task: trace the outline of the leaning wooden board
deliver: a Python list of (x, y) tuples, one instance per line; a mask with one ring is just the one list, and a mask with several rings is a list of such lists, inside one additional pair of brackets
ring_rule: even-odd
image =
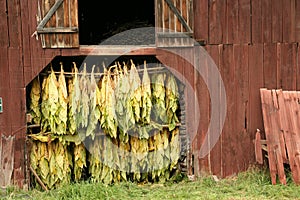
[[(264, 125), (265, 131), (269, 165), (272, 183), (272, 184), (276, 184), (277, 177), (277, 173), (281, 184), (286, 184), (286, 179), (284, 169), (284, 163), (289, 164), (292, 173), (292, 177), (295, 184), (300, 184), (300, 115), (299, 117), (300, 109), (300, 91), (284, 91), (280, 89), (274, 90), (268, 90), (264, 88), (260, 89), (262, 108)], [(260, 142), (256, 138), (256, 149), (260, 149), (258, 146)], [(258, 159), (260, 152), (256, 152)], [(261, 159), (256, 160), (261, 163)]]
[(284, 152), (285, 147), (281, 145), (283, 137), (281, 137), (281, 130), (280, 128), (278, 111), (279, 109), (277, 100), (273, 90), (262, 89), (260, 90), (261, 98), (264, 126), (267, 143), (268, 155), (268, 159), (271, 178), (272, 184), (276, 184), (277, 177), (277, 173), (278, 175), (279, 179), (282, 184), (286, 184), (286, 177), (284, 171), (283, 159), (285, 151)]

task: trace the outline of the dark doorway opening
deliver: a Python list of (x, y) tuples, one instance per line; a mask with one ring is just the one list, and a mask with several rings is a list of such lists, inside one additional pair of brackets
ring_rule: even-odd
[[(90, 1), (78, 1), (79, 31), (80, 31), (79, 38), (81, 45), (95, 45), (103, 43), (104, 41), (108, 44), (121, 45), (130, 45), (135, 44), (140, 45), (146, 43), (145, 45), (155, 43), (154, 32), (155, 21), (154, 0), (143, 1), (139, 0), (122, 1), (116, 0), (110, 0), (108, 1), (101, 1), (100, 6)], [(135, 31), (127, 31), (129, 30), (137, 30)]]

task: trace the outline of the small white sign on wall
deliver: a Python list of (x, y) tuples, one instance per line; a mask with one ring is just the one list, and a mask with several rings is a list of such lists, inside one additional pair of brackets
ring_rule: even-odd
[(4, 112), (3, 111), (3, 104), (2, 97), (0, 97), (0, 113)]

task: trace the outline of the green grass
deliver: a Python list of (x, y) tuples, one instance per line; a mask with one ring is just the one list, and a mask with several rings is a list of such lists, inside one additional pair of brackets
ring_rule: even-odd
[(87, 183), (89, 182), (77, 183), (71, 184), (58, 189), (52, 190), (48, 192), (42, 192), (37, 190), (23, 191), (12, 187), (0, 192), (0, 196), (3, 199), (31, 199), (54, 200), (72, 199), (76, 200), (108, 199), (112, 200), (120, 199), (124, 200), (139, 199), (147, 200), (154, 199), (187, 199), (191, 200), (196, 199), (249, 199), (276, 199), (280, 200), (287, 199), (300, 199), (300, 186), (296, 186), (292, 181), (289, 173), (287, 176), (287, 185), (282, 185), (278, 183), (277, 185), (272, 185), (270, 179), (269, 173), (267, 169), (252, 169), (241, 173), (234, 177), (223, 179), (219, 181), (215, 181), (212, 177), (204, 177), (192, 182), (184, 178), (181, 182), (172, 182), (149, 184), (139, 184), (127, 182), (125, 183), (120, 183), (108, 186), (99, 183), (97, 184)]

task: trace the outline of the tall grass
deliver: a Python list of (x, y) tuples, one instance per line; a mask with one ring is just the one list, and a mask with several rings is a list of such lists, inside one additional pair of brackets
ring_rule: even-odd
[(128, 199), (190, 199), (188, 200), (197, 199), (267, 199), (300, 199), (300, 187), (294, 184), (289, 173), (287, 175), (287, 185), (276, 184), (272, 186), (268, 169), (258, 169), (254, 168), (244, 172), (240, 173), (236, 176), (225, 178), (217, 181), (210, 176), (199, 178), (195, 181), (190, 181), (186, 178), (178, 182), (177, 181), (173, 181), (162, 183), (148, 184), (139, 184), (127, 182), (110, 185), (105, 185), (100, 183), (94, 184), (87, 182), (76, 183), (64, 186), (64, 187), (47, 192), (43, 192), (36, 190), (24, 191), (13, 188), (9, 188), (5, 191), (1, 193), (2, 199), (31, 199), (54, 200), (59, 200), (72, 199), (76, 200), (109, 199), (120, 199), (124, 200)]

